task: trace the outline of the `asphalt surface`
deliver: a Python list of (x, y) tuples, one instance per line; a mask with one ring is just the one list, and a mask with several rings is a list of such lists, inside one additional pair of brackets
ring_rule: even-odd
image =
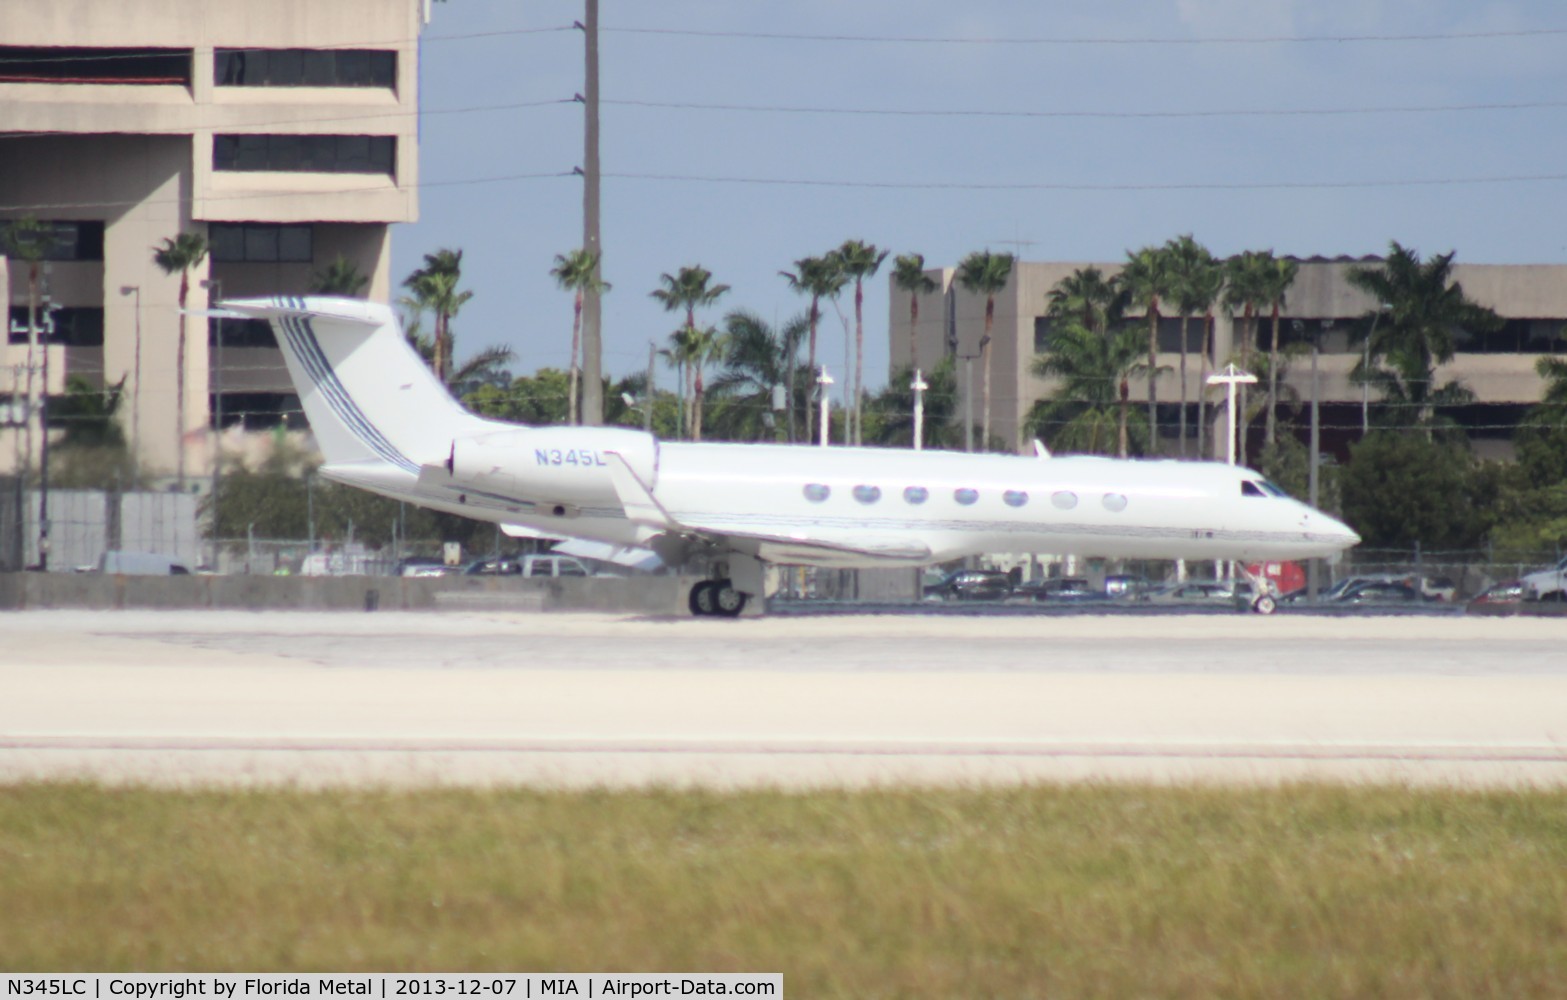
[(0, 615), (0, 781), (63, 777), (169, 784), (446, 784), (791, 786), (1092, 780), (1271, 782), (1303, 779), (1488, 785), (1567, 784), (1567, 620), (1504, 618), (1209, 614), (864, 613), (786, 613), (738, 621), (571, 614), (438, 613), (28, 612)]

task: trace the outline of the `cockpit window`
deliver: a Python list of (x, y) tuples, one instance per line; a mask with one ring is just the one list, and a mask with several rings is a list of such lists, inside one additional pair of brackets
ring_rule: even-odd
[(1281, 498), (1288, 498), (1289, 495), (1280, 487), (1268, 480), (1263, 480), (1261, 483), (1262, 488), (1268, 493), (1273, 496)]
[(1241, 495), (1244, 497), (1265, 497), (1269, 495), (1264, 490), (1258, 483), (1251, 481), (1243, 481), (1241, 485)]

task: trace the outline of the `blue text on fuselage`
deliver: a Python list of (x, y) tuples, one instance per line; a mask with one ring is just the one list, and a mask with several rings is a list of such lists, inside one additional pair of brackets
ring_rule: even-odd
[(595, 450), (585, 448), (563, 449), (535, 449), (536, 465), (545, 466), (608, 466), (601, 454)]

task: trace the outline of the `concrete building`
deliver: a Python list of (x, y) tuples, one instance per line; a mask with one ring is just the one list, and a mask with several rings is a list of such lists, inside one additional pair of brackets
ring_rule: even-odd
[[(1540, 401), (1543, 385), (1533, 366), (1542, 353), (1567, 353), (1567, 265), (1495, 265), (1454, 263), (1453, 275), (1468, 297), (1496, 311), (1506, 320), (1502, 330), (1465, 339), (1452, 362), (1438, 369), (1438, 380), (1460, 379), (1475, 395), (1475, 401), (1452, 415), (1465, 425), (1481, 454), (1507, 454), (1513, 428), (1528, 408)], [(1351, 326), (1373, 309), (1374, 302), (1345, 279), (1350, 267), (1378, 265), (1380, 258), (1299, 258), (1299, 275), (1287, 294), (1280, 320), (1280, 344), (1319, 340), (1319, 388), (1325, 449), (1341, 452), (1361, 435), (1366, 415), (1375, 408), (1378, 395), (1350, 382), (1349, 372), (1361, 358), (1362, 346), (1351, 341)], [(1023, 425), (1034, 402), (1049, 397), (1053, 385), (1031, 374), (1031, 362), (1049, 341), (1048, 293), (1079, 268), (1098, 267), (1109, 277), (1119, 271), (1121, 263), (1018, 263), (1006, 288), (996, 297), (992, 344), (992, 433), (1014, 449), (1029, 442)], [(976, 447), (979, 437), (982, 377), (978, 358), (986, 301), (958, 285), (954, 267), (928, 270), (937, 290), (919, 298), (919, 322), (911, 340), (909, 293), (890, 286), (890, 358), (894, 374), (909, 365), (917, 342), (919, 361), (927, 369), (945, 356), (957, 359), (960, 420), (972, 391)], [(1197, 400), (1206, 374), (1230, 361), (1237, 350), (1242, 319), (1217, 311), (1212, 356), (1204, 365), (1201, 354), (1202, 324), (1194, 319), (1189, 326), (1186, 388), (1190, 453), (1195, 455)], [(1180, 321), (1166, 314), (1160, 319), (1160, 366), (1170, 368), (1157, 382), (1163, 455), (1181, 454), (1178, 427)], [(1310, 394), (1309, 363), (1302, 358), (1289, 367), (1285, 383), (1304, 401)], [(1209, 457), (1224, 458), (1223, 424), (1207, 436)], [(1208, 389), (1213, 422), (1223, 420), (1223, 389)], [(1146, 405), (1146, 379), (1136, 379), (1131, 392), (1134, 405)], [(1258, 340), (1267, 345), (1271, 319), (1263, 317)], [(966, 384), (963, 359), (972, 359), (972, 387)]]
[[(12, 258), (0, 275), (10, 308), (10, 334), (0, 351), (0, 418), (0, 471), (36, 464), (37, 435), (17, 426), (31, 371), (40, 376), (46, 349), (50, 393), (59, 393), (73, 374), (99, 386), (125, 380), (121, 420), (144, 475), (157, 479), (184, 468), (193, 481), (210, 471), (214, 406), (221, 394), (222, 422), (255, 429), (298, 420), (298, 403), (269, 329), (225, 321), (221, 350), (206, 318), (189, 316), (183, 380), (178, 371), (180, 274), (166, 275), (153, 261), (153, 248), (185, 232), (201, 233), (211, 252), (189, 275), (189, 308), (201, 310), (214, 290), (229, 298), (308, 291), (314, 273), (342, 258), (370, 280), (360, 294), (384, 301), (391, 296), (389, 225), (417, 219), (417, 55), (425, 0), (223, 0), (0, 0), (0, 217), (0, 224), (29, 216), (50, 224), (55, 236), (40, 272), (49, 303), (39, 355), (28, 346), (29, 266)], [(183, 426), (175, 399), (182, 383), (185, 399)]]

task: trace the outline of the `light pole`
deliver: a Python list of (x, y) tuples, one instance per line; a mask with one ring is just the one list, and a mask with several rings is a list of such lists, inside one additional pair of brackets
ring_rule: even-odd
[[(216, 327), (214, 339), (215, 357), (210, 367), (213, 386), (213, 408), (212, 461), (211, 482), (212, 570), (217, 573), (219, 557), (219, 493), (221, 484), (222, 384), (223, 342), (223, 316), (219, 311), (216, 316)], [(222, 280), (214, 278), (201, 280), (200, 285), (208, 291), (208, 305), (209, 311), (222, 304)]]
[(834, 384), (834, 380), (828, 373), (827, 367), (822, 365), (816, 381), (820, 388), (820, 446), (825, 447), (829, 446), (830, 416), (830, 410), (829, 387)]
[(913, 449), (917, 451), (922, 450), (922, 445), (924, 414), (923, 394), (929, 387), (922, 377), (920, 369), (915, 369), (911, 383), (914, 401), (913, 406)]
[(973, 395), (972, 362), (979, 355), (959, 355), (964, 364), (964, 398), (965, 402), (964, 413), (965, 452), (973, 452)]
[(139, 432), (141, 363), (141, 289), (139, 285), (125, 285), (120, 287), (120, 295), (134, 295), (134, 328), (135, 328), (132, 379), (131, 447), (134, 477), (139, 482), (140, 477)]
[(1227, 412), (1228, 422), (1227, 445), (1227, 463), (1233, 466), (1237, 464), (1236, 443), (1237, 420), (1236, 415), (1236, 384), (1255, 384), (1258, 380), (1256, 376), (1241, 370), (1232, 363), (1219, 372), (1209, 375), (1205, 381), (1209, 385), (1224, 384), (1227, 389)]

